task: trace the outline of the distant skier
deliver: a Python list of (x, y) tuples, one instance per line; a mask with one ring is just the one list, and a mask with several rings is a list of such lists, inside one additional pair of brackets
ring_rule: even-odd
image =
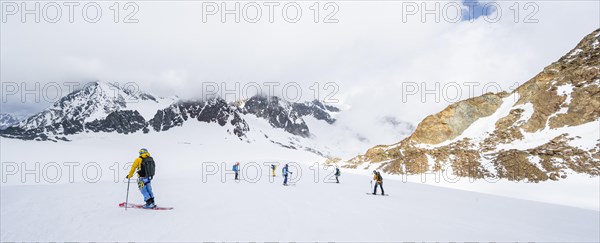
[(233, 170), (235, 173), (235, 180), (239, 180), (239, 175), (240, 167), (239, 169), (240, 163), (238, 162), (233, 166)]
[(383, 183), (383, 179), (379, 171), (374, 170), (373, 173), (374, 175), (373, 180), (375, 181), (375, 185), (373, 195), (376, 195), (378, 185), (380, 187), (382, 192), (381, 194), (384, 195), (384, 190), (382, 185)]
[(135, 171), (137, 171), (138, 177), (138, 185), (139, 189), (143, 196), (146, 203), (143, 207), (146, 208), (152, 208), (156, 207), (154, 200), (154, 195), (152, 191), (151, 182), (155, 173), (155, 163), (153, 159), (150, 155), (147, 149), (143, 148), (139, 150), (139, 157), (134, 161), (129, 173), (126, 177), (126, 179), (132, 178)]
[(335, 173), (336, 183), (339, 183), (339, 178), (338, 178), (341, 174), (340, 170), (338, 166), (336, 166), (335, 171), (336, 169)]
[(274, 177), (277, 175), (275, 173), (276, 169), (276, 165), (274, 164), (272, 164), (271, 167), (272, 172), (272, 176)]
[(283, 167), (282, 172), (283, 177), (284, 175), (284, 180), (283, 184), (284, 186), (288, 186), (288, 173), (292, 174), (293, 173), (289, 171), (289, 169), (288, 164), (287, 164)]

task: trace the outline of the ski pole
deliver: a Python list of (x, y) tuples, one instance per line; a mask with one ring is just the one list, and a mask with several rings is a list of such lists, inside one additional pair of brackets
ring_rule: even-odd
[(127, 187), (126, 201), (125, 206), (125, 210), (127, 210), (128, 202), (129, 187), (130, 185), (130, 178), (128, 178)]
[(370, 180), (370, 186), (369, 193), (372, 189), (373, 190), (372, 182), (374, 181)]

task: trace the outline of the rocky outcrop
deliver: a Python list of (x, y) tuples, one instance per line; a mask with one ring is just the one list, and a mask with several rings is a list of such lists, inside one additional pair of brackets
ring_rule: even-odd
[(336, 120), (332, 117), (331, 113), (341, 111), (336, 107), (324, 104), (322, 101), (315, 100), (311, 102), (299, 103), (292, 103), (292, 109), (297, 112), (301, 116), (311, 116), (319, 120), (323, 120), (332, 125)]
[(482, 117), (488, 116), (495, 112), (502, 103), (502, 98), (506, 97), (508, 93), (501, 93), (497, 94), (490, 93), (480, 96), (465, 100), (451, 105), (437, 114), (426, 117), (417, 127), (415, 131), (411, 136), (412, 140), (417, 143), (430, 144), (437, 144), (441, 142), (453, 139), (460, 135), (468, 127), (475, 121)]
[[(427, 117), (419, 124), (412, 135), (396, 144), (375, 146), (365, 153), (345, 162), (343, 166), (351, 168), (378, 168), (393, 174), (418, 174), (428, 172), (442, 172), (461, 177), (502, 179), (536, 182), (565, 178), (571, 173), (580, 173), (596, 176), (600, 175), (600, 140), (597, 134), (584, 134), (589, 137), (575, 136), (567, 132), (549, 138), (548, 133), (556, 133), (571, 128), (597, 128), (600, 123), (600, 28), (584, 38), (574, 49), (511, 93), (488, 94), (455, 103), (438, 113)], [(477, 134), (464, 134), (474, 123), (478, 123), (477, 127), (483, 129)], [(540, 145), (531, 146), (529, 143), (539, 144), (540, 139), (547, 139)], [(518, 98), (513, 100), (509, 96)]]
[(516, 91), (520, 96), (517, 104), (531, 103), (534, 107), (534, 112), (531, 118), (523, 127), (524, 131), (531, 132), (542, 130), (548, 125), (552, 128), (567, 126), (575, 126), (596, 120), (600, 115), (600, 49), (598, 45), (598, 30), (583, 39), (574, 49), (554, 63), (545, 68), (542, 72), (521, 86)]
[(513, 180), (526, 180), (535, 182), (544, 181), (549, 179), (554, 180), (567, 177), (569, 170), (580, 173), (596, 176), (600, 175), (600, 162), (598, 159), (599, 152), (592, 150), (588, 151), (569, 145), (568, 141), (576, 138), (570, 138), (567, 134), (563, 134), (540, 146), (531, 149), (523, 150), (510, 149), (498, 152), (494, 161), (494, 166), (498, 173), (498, 177)]
[[(185, 121), (193, 120), (206, 123), (215, 123), (226, 128), (226, 131), (241, 138), (251, 129), (244, 119), (244, 115), (254, 115), (268, 121), (271, 126), (282, 129), (294, 135), (306, 137), (310, 135), (309, 129), (302, 117), (311, 116), (319, 120), (323, 120), (331, 124), (336, 120), (331, 116), (340, 109), (324, 104), (319, 101), (300, 103), (291, 103), (275, 97), (268, 98), (259, 96), (252, 97), (248, 100), (229, 103), (219, 97), (203, 101), (178, 101), (120, 88), (112, 84), (96, 82), (90, 84), (63, 97), (51, 107), (10, 128), (0, 131), (0, 136), (30, 140), (64, 140), (64, 136), (72, 135), (86, 132), (113, 132), (128, 134), (141, 131), (145, 133), (154, 132), (163, 132), (182, 125)], [(156, 109), (155, 115), (147, 114), (145, 118), (136, 108), (140, 108), (146, 112)]]
[(241, 118), (237, 109), (226, 102), (222, 99), (217, 98), (206, 102), (202, 101), (192, 101), (177, 103), (163, 110), (159, 110), (152, 119), (148, 121), (149, 125), (157, 132), (166, 131), (170, 129), (181, 125), (188, 120), (192, 119), (201, 122), (212, 123), (216, 123), (223, 127), (229, 124), (233, 127), (232, 132), (239, 137), (243, 137), (249, 129), (248, 124)]
[(94, 132), (115, 132), (125, 134), (127, 134), (139, 131), (143, 129), (147, 126), (145, 119), (140, 115), (138, 111), (132, 111), (126, 110), (124, 111), (116, 111), (111, 113), (104, 119), (100, 120), (96, 120), (85, 124), (86, 130)]
[(282, 128), (286, 131), (292, 134), (307, 137), (310, 135), (308, 127), (297, 110), (293, 109), (293, 105), (280, 99), (277, 97), (273, 97), (269, 98), (260, 96), (254, 96), (245, 102), (244, 106), (241, 108), (241, 112), (245, 114), (252, 114), (258, 117), (266, 119), (270, 124), (272, 126), (278, 128)]

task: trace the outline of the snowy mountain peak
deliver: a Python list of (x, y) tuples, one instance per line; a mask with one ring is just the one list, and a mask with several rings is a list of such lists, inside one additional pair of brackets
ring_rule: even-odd
[(42, 119), (38, 116), (33, 124), (26, 120), (26, 128), (36, 127), (43, 125), (52, 124), (52, 120), (46, 119), (48, 114), (52, 117), (64, 120), (74, 120), (88, 122), (105, 118), (109, 114), (114, 111), (123, 110), (137, 110), (140, 114), (146, 118), (151, 118), (154, 114), (156, 110), (167, 106), (177, 101), (176, 98), (164, 98), (158, 97), (132, 89), (122, 88), (115, 84), (103, 82), (95, 82), (86, 85), (83, 89), (77, 90), (67, 95), (57, 102), (49, 109), (42, 113)]
[(176, 97), (163, 98), (139, 91), (139, 88), (133, 85), (121, 87), (115, 84), (103, 82), (93, 82), (63, 97), (50, 107), (22, 122), (17, 126), (2, 132), (0, 135), (13, 138), (46, 140), (67, 139), (59, 136), (70, 135), (86, 132), (116, 132), (126, 134), (141, 131), (145, 133), (166, 131), (174, 127), (181, 126), (188, 120), (195, 120), (208, 123), (216, 123), (225, 128), (228, 132), (242, 138), (250, 129), (244, 118), (249, 114), (268, 121), (273, 128), (281, 129), (293, 135), (304, 137), (310, 137), (309, 129), (302, 117), (309, 116), (325, 121), (330, 124), (336, 122), (332, 115), (340, 110), (317, 101), (301, 103), (292, 103), (277, 97), (268, 97), (255, 96), (243, 101), (228, 103), (223, 98), (215, 98), (197, 101), (181, 101)]
[[(177, 101), (177, 98), (172, 97), (166, 98), (158, 97), (136, 90), (134, 85), (121, 87), (115, 84), (103, 82), (91, 82), (61, 98), (51, 106), (39, 113), (21, 122), (15, 127), (5, 130), (3, 134), (7, 134), (11, 137), (16, 137), (26, 139), (31, 139), (39, 137), (43, 140), (51, 134), (56, 135), (67, 135), (80, 133), (87, 130), (85, 124), (99, 121), (106, 120), (112, 113), (126, 114), (125, 111), (129, 111), (130, 114), (136, 114), (143, 118), (134, 120), (144, 120), (152, 118), (157, 110), (167, 107)], [(98, 126), (90, 126), (94, 129)]]

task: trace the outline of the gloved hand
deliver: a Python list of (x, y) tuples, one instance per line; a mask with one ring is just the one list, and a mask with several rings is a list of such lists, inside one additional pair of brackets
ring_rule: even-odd
[(130, 176), (126, 175), (125, 179), (129, 179), (129, 177)]

